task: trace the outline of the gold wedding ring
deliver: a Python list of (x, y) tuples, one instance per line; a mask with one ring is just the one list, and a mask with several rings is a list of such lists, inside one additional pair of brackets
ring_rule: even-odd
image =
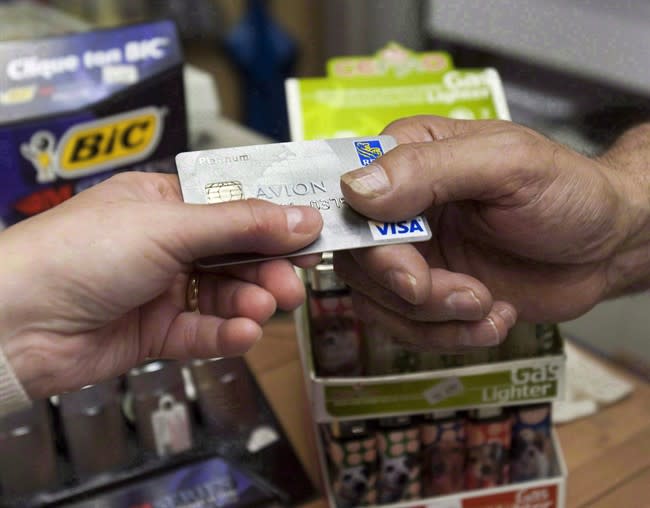
[(190, 312), (194, 312), (198, 311), (199, 307), (199, 274), (195, 272), (190, 275), (188, 282), (186, 293), (186, 309)]

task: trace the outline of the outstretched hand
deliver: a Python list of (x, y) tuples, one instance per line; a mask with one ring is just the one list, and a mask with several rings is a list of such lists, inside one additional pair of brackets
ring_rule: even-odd
[(431, 242), (379, 247), (335, 254), (335, 270), (354, 289), (353, 297), (361, 318), (379, 324), (400, 339), (425, 348), (452, 349), (499, 344), (518, 317), (532, 322), (559, 321), (578, 316), (616, 289), (612, 269), (623, 252), (629, 252), (638, 246), (631, 239), (639, 220), (638, 193), (631, 183), (604, 160), (589, 159), (522, 126), (502, 121), (462, 121), (426, 116), (399, 120), (386, 128), (385, 133), (395, 136), (400, 145), (370, 165), (343, 175), (341, 185), (347, 203), (363, 214), (380, 221), (400, 221), (424, 212), (434, 233)]
[[(157, 357), (181, 359), (242, 354), (261, 337), (261, 325), (279, 308), (289, 310), (303, 302), (304, 290), (289, 260), (275, 260), (226, 268), (200, 276), (199, 313), (186, 311), (186, 289), (195, 259), (224, 253), (255, 252), (267, 254), (287, 254), (307, 245), (317, 238), (323, 221), (317, 211), (306, 207), (282, 207), (256, 199), (215, 205), (190, 205), (183, 203), (176, 176), (126, 172), (80, 194), (52, 210), (11, 227), (0, 235), (0, 343), (16, 374), (32, 398), (80, 387), (122, 373), (144, 360)], [(318, 261), (313, 256), (295, 260), (296, 264), (309, 265)]]

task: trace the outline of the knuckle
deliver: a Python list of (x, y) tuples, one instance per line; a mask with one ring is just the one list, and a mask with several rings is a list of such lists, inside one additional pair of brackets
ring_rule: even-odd
[(245, 209), (246, 223), (245, 232), (246, 236), (253, 238), (266, 238), (273, 235), (277, 228), (277, 220), (272, 220), (275, 219), (272, 207), (260, 200), (245, 200), (243, 205)]
[(110, 182), (116, 183), (121, 183), (128, 182), (137, 178), (138, 174), (134, 172), (123, 172), (111, 176), (108, 180)]
[(392, 121), (385, 127), (384, 132), (393, 132), (401, 130), (408, 127), (412, 124), (416, 122), (414, 118), (401, 118), (396, 120)]
[(532, 129), (522, 126), (518, 126), (518, 128), (514, 131), (516, 139), (519, 145), (524, 146), (530, 148), (535, 148), (540, 146), (546, 140), (543, 136)]
[(526, 168), (531, 169), (543, 157), (545, 140), (544, 138), (530, 129), (519, 126), (516, 128), (512, 128), (495, 133), (492, 142), (501, 149), (507, 157), (511, 167), (517, 169), (521, 169)]
[(110, 176), (104, 183), (105, 185), (115, 187), (127, 186), (131, 186), (139, 184), (141, 180), (141, 174), (134, 172), (123, 172)]
[(390, 152), (389, 151), (389, 156), (392, 152), (395, 163), (391, 169), (394, 171), (398, 170), (402, 170), (405, 168), (419, 170), (423, 169), (427, 165), (427, 162), (430, 157), (430, 150), (426, 150), (426, 144), (414, 143), (400, 145)]
[[(393, 159), (398, 162), (397, 167), (401, 166), (403, 164), (413, 164), (416, 160), (416, 156), (415, 151), (412, 144), (401, 144), (392, 150), (388, 155), (392, 155), (391, 159)], [(387, 158), (389, 156), (384, 156)]]
[(500, 145), (505, 147), (516, 148), (527, 150), (535, 146), (537, 141), (533, 135), (529, 131), (521, 129), (512, 129), (504, 131), (500, 131), (496, 135)]

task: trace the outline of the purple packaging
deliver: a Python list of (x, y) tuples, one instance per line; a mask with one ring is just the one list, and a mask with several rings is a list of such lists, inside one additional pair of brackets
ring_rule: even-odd
[(152, 23), (38, 39), (0, 42), (0, 203), (0, 229), (50, 208), (117, 172), (129, 170), (174, 172), (174, 154), (187, 149), (186, 121), (182, 67), (183, 58), (175, 27), (170, 21)]

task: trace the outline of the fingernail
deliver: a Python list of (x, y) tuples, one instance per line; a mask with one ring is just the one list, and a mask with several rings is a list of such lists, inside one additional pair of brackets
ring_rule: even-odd
[(497, 327), (495, 323), (492, 318), (489, 317), (484, 320), (490, 326), (493, 335), (492, 338), (486, 336), (486, 341), (481, 345), (489, 346), (498, 345), (501, 341), (499, 332)]
[(287, 226), (290, 232), (301, 234), (309, 232), (309, 226), (308, 221), (305, 221), (305, 216), (304, 212), (301, 208), (288, 206), (284, 208), (285, 213), (287, 222)]
[(362, 168), (346, 173), (341, 176), (341, 180), (356, 193), (364, 197), (370, 198), (374, 198), (384, 194), (391, 190), (391, 183), (386, 173), (380, 165), (373, 163)]
[(455, 317), (469, 320), (474, 319), (480, 319), (483, 315), (482, 305), (475, 293), (470, 289), (462, 289), (451, 294), (446, 298), (445, 303), (448, 309), (453, 313)]
[(516, 315), (510, 307), (504, 307), (496, 311), (505, 323), (508, 329), (512, 328), (516, 321)]
[(498, 329), (492, 318), (488, 317), (473, 324), (468, 328), (464, 326), (460, 329), (459, 335), (457, 338), (459, 346), (468, 347), (486, 347), (498, 345), (501, 341)]
[(386, 276), (388, 287), (395, 293), (410, 303), (415, 304), (417, 303), (416, 289), (417, 279), (411, 274), (401, 270), (390, 270)]

